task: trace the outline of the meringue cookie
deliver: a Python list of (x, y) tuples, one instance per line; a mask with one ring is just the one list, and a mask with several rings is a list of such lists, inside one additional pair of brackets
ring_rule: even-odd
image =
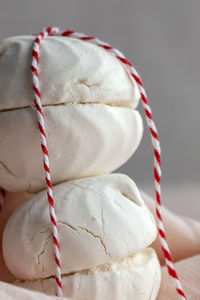
[[(96, 267), (91, 269), (62, 276), (63, 296), (78, 300), (100, 300), (104, 299), (109, 300), (130, 300), (134, 299), (139, 300), (155, 300), (159, 290), (161, 279), (161, 275), (160, 266), (155, 251), (151, 248), (147, 248), (134, 255)], [(41, 279), (34, 281), (22, 281), (18, 280), (14, 282), (15, 285), (32, 290), (36, 290), (49, 295), (54, 295), (55, 279), (53, 278), (49, 278), (47, 279)]]
[[(140, 94), (136, 82), (127, 71), (122, 63), (110, 52), (100, 47), (89, 42), (67, 37), (52, 36), (47, 38), (41, 42), (39, 67), (40, 85), (43, 105), (53, 105), (61, 103), (102, 103), (119, 106), (136, 107), (140, 98)], [(32, 49), (35, 36), (17, 36), (5, 39), (0, 42), (0, 111), (17, 108), (28, 107), (34, 105), (33, 98), (31, 71), (30, 67), (32, 58)]]
[[(145, 205), (134, 182), (130, 178), (125, 175), (119, 174), (111, 174), (100, 176), (76, 180), (61, 184), (54, 187), (55, 208), (58, 221), (58, 225), (60, 245), (62, 270), (62, 274), (68, 274), (75, 272), (93, 268), (100, 265), (129, 256), (147, 247), (155, 240), (157, 233), (155, 221), (151, 213)], [(52, 252), (53, 247), (52, 242), (51, 223), (50, 221), (46, 194), (45, 190), (27, 201), (19, 207), (15, 211), (7, 223), (3, 235), (3, 255), (9, 271), (19, 279), (28, 280), (35, 280), (43, 278), (47, 278), (55, 274), (55, 264)]]
[[(91, 43), (70, 38), (53, 36), (44, 40), (41, 47), (39, 69), (42, 100), (46, 128), (52, 178), (52, 183), (56, 184), (69, 180), (84, 177), (99, 175), (113, 171), (125, 163), (136, 150), (140, 142), (143, 131), (142, 120), (138, 112), (134, 110), (139, 100), (139, 91), (136, 83), (124, 66), (113, 54)], [(30, 36), (24, 36), (5, 39), (0, 44), (0, 186), (7, 190), (15, 192), (20, 191), (36, 192), (45, 188), (45, 181), (37, 120), (33, 102), (33, 94), (30, 69), (32, 48), (34, 37)]]
[[(78, 178), (94, 176), (111, 172), (127, 161), (135, 151), (140, 142), (143, 131), (142, 119), (139, 113), (133, 109), (114, 107), (102, 104), (69, 104), (61, 106), (52, 106), (44, 107), (44, 112), (46, 127), (52, 182), (55, 184), (65, 181)], [(44, 189), (46, 185), (41, 152), (40, 139), (35, 111), (32, 107), (23, 109), (0, 112), (0, 186), (9, 191), (22, 191), (35, 192)]]

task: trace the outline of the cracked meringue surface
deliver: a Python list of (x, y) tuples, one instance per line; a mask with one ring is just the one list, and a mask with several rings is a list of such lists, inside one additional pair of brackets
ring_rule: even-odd
[[(111, 53), (91, 43), (70, 38), (54, 36), (42, 41), (39, 68), (40, 85), (47, 138), (58, 228), (62, 270), (62, 280), (64, 296), (76, 300), (133, 300), (155, 300), (160, 286), (160, 267), (155, 251), (149, 247), (156, 237), (157, 230), (154, 218), (145, 205), (135, 184), (128, 176), (120, 174), (108, 174), (126, 162), (136, 150), (141, 140), (143, 132), (143, 124), (140, 114), (136, 109), (140, 98), (140, 94), (136, 83), (124, 65)], [(7, 223), (3, 235), (3, 255), (8, 268), (17, 279), (15, 285), (49, 294), (55, 294), (55, 263), (53, 253), (52, 231), (45, 189), (46, 185), (43, 167), (36, 113), (33, 103), (33, 95), (30, 69), (32, 48), (34, 36), (19, 36), (0, 41), (0, 186), (10, 191), (40, 192), (17, 208)]]
[[(64, 296), (78, 299), (98, 300), (103, 299), (111, 300), (124, 299), (129, 300), (135, 295), (137, 300), (155, 299), (160, 285), (160, 266), (154, 250), (148, 247), (156, 237), (157, 233), (156, 225), (152, 215), (145, 205), (135, 184), (128, 176), (120, 174), (111, 174), (88, 178), (78, 179), (54, 186), (55, 207), (57, 216), (61, 250), (61, 258)], [(51, 227), (45, 191), (37, 194), (22, 205), (18, 207), (7, 223), (3, 236), (3, 253), (8, 269), (19, 279), (14, 283), (20, 286), (50, 294), (54, 294), (53, 278), (55, 274), (55, 264), (52, 252), (52, 242)]]
[[(47, 136), (53, 184), (57, 184), (68, 180), (84, 177), (100, 175), (114, 171), (128, 160), (138, 147), (143, 133), (143, 124), (139, 113), (136, 109), (140, 96), (137, 84), (120, 61), (109, 52), (88, 42), (64, 37), (49, 37), (42, 42), (40, 57), (39, 70), (42, 100)], [(21, 191), (36, 192), (45, 188), (45, 183), (40, 143), (39, 131), (37, 127), (37, 120), (33, 100), (33, 94), (30, 69), (32, 46), (34, 37), (28, 36), (21, 36), (6, 39), (0, 42), (0, 176), (0, 186), (10, 191)]]

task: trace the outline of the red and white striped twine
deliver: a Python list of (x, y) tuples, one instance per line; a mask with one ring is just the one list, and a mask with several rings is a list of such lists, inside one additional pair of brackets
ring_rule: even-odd
[(49, 27), (37, 36), (35, 40), (33, 45), (32, 56), (32, 63), (31, 67), (32, 73), (32, 83), (34, 94), (34, 102), (37, 113), (39, 131), (40, 131), (41, 144), (43, 159), (44, 168), (45, 172), (47, 187), (47, 193), (49, 206), (49, 210), (52, 227), (53, 245), (54, 251), (54, 255), (56, 266), (56, 274), (55, 276), (57, 285), (56, 292), (57, 296), (63, 296), (62, 290), (61, 277), (60, 251), (58, 236), (58, 232), (57, 221), (54, 204), (53, 192), (50, 173), (49, 162), (49, 158), (47, 146), (46, 134), (44, 117), (41, 102), (41, 98), (39, 82), (39, 73), (38, 69), (39, 61), (39, 53), (41, 41), (48, 36), (55, 34), (55, 29), (57, 33), (58, 32), (56, 29)]
[(129, 71), (131, 75), (137, 83), (141, 96), (141, 98), (146, 116), (147, 123), (150, 130), (153, 149), (154, 155), (154, 173), (155, 185), (156, 207), (156, 212), (159, 235), (160, 240), (162, 249), (165, 259), (168, 270), (169, 275), (173, 278), (175, 287), (180, 299), (186, 299), (186, 296), (184, 292), (173, 264), (172, 256), (171, 255), (166, 239), (165, 231), (162, 216), (161, 191), (161, 150), (158, 135), (157, 129), (153, 120), (151, 109), (148, 102), (148, 99), (141, 80), (139, 75), (131, 62), (117, 49), (112, 47), (108, 44), (94, 37), (88, 36), (84, 34), (75, 32), (76, 31), (68, 30), (59, 34), (63, 36), (71, 37), (90, 42), (111, 52), (115, 55), (117, 59), (121, 61)]
[[(161, 191), (161, 150), (157, 130), (152, 115), (151, 109), (149, 105), (146, 93), (139, 75), (131, 62), (127, 60), (125, 56), (120, 51), (106, 43), (94, 37), (88, 36), (84, 34), (76, 32), (72, 30), (68, 30), (61, 32), (58, 28), (52, 27), (48, 27), (41, 33), (37, 36), (34, 42), (32, 56), (32, 63), (31, 67), (32, 73), (32, 78), (34, 94), (34, 101), (37, 113), (38, 121), (38, 125), (40, 132), (42, 153), (47, 185), (47, 191), (49, 206), (50, 218), (52, 223), (52, 227), (54, 250), (54, 254), (56, 265), (56, 271), (57, 295), (62, 297), (61, 271), (59, 242), (58, 237), (57, 219), (55, 211), (51, 179), (50, 175), (49, 160), (46, 137), (44, 117), (41, 102), (41, 97), (39, 85), (39, 73), (38, 69), (39, 61), (39, 53), (41, 41), (45, 38), (51, 35), (56, 35), (74, 38), (89, 42), (101, 47), (115, 55), (117, 59), (123, 63), (137, 83), (141, 96), (141, 98), (146, 116), (146, 120), (150, 131), (154, 155), (154, 171), (155, 185), (156, 209), (157, 223), (162, 250), (164, 255), (169, 275), (173, 278), (175, 287), (180, 299), (187, 299), (182, 287), (175, 269), (173, 263), (172, 257), (166, 239), (165, 231), (162, 216)], [(0, 198), (0, 210), (2, 201), (5, 196), (5, 191), (1, 188), (2, 195)]]

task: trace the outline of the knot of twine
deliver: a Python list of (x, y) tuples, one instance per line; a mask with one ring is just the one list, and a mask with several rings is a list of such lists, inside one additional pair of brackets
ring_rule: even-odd
[[(34, 102), (37, 113), (38, 125), (40, 133), (43, 161), (46, 179), (50, 218), (51, 220), (53, 240), (54, 255), (56, 266), (56, 271), (55, 275), (56, 283), (56, 295), (63, 296), (61, 278), (61, 273), (60, 252), (58, 232), (57, 221), (54, 204), (53, 192), (50, 173), (49, 160), (46, 135), (44, 116), (41, 102), (41, 98), (39, 82), (39, 73), (38, 69), (39, 61), (39, 53), (41, 42), (44, 39), (49, 36), (53, 36), (57, 35), (65, 37), (69, 37), (92, 43), (114, 54), (117, 59), (124, 65), (136, 82), (140, 91), (141, 99), (145, 113), (147, 122), (150, 132), (154, 156), (154, 178), (155, 186), (156, 208), (156, 215), (159, 237), (162, 249), (169, 275), (173, 278), (173, 282), (180, 299), (187, 299), (180, 282), (174, 266), (171, 254), (166, 238), (162, 215), (161, 190), (161, 149), (157, 129), (153, 120), (152, 113), (144, 87), (139, 75), (133, 65), (119, 50), (100, 40), (95, 37), (90, 36), (70, 30), (62, 31), (55, 27), (46, 27), (41, 33), (36, 36), (33, 46), (32, 55), (32, 63), (31, 67), (32, 75), (32, 82), (34, 94)], [(1, 211), (2, 202), (6, 192), (1, 188), (0, 205), (0, 209)]]

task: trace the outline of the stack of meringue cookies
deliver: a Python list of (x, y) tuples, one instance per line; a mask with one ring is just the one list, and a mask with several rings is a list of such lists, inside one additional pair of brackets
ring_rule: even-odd
[[(42, 102), (44, 113), (51, 170), (60, 242), (63, 293), (65, 297), (77, 300), (154, 300), (157, 296), (161, 278), (159, 261), (154, 250), (149, 247), (156, 237), (157, 230), (154, 218), (145, 205), (135, 184), (130, 178), (122, 174), (110, 173), (127, 161), (135, 151), (139, 144), (143, 133), (143, 125), (141, 117), (136, 108), (141, 97), (136, 83), (124, 66), (113, 54), (91, 43), (71, 38), (52, 36), (43, 41), (41, 46), (39, 68)], [(34, 36), (18, 36), (4, 39), (0, 43), (0, 186), (11, 192), (26, 191), (36, 194), (16, 209), (6, 225), (3, 236), (3, 252), (5, 261), (10, 272), (17, 278), (13, 284), (50, 295), (55, 295), (55, 266), (51, 228), (46, 192), (46, 188), (36, 111), (34, 107), (31, 73), (30, 68)]]

